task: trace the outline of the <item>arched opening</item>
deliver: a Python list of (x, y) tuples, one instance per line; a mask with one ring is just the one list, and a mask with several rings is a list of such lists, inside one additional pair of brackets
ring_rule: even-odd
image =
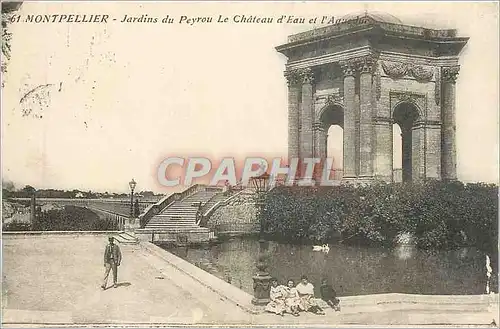
[[(419, 117), (418, 109), (411, 103), (403, 102), (396, 106), (393, 113), (394, 124), (398, 125), (400, 132), (400, 141), (393, 136), (393, 144), (395, 147), (393, 152), (393, 156), (395, 155), (399, 157), (399, 166), (395, 166), (395, 168), (401, 168), (401, 181), (405, 182), (412, 181), (412, 169), (413, 149), (412, 151), (413, 140), (412, 135), (414, 126)], [(397, 179), (397, 169), (393, 177)], [(396, 150), (398, 146), (400, 151)]]
[(326, 153), (328, 158), (334, 158), (334, 165), (333, 165), (335, 169), (343, 169), (343, 130), (341, 126), (337, 125), (331, 125), (327, 131), (327, 144)]
[(324, 138), (324, 157), (329, 158), (333, 158), (333, 173), (331, 173), (331, 178), (338, 180), (342, 179), (343, 171), (343, 124), (344, 112), (342, 107), (334, 104), (325, 108), (320, 117), (320, 121), (325, 135)]

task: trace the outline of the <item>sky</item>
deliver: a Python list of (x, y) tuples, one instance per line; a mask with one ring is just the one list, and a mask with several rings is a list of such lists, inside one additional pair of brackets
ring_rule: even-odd
[[(460, 35), (471, 37), (460, 58), (461, 68), (457, 84), (457, 170), (459, 179), (468, 182), (498, 182), (498, 5), (494, 3), (416, 3), (283, 2), (271, 3), (181, 3), (73, 2), (69, 3), (25, 2), (18, 13), (24, 17), (29, 14), (77, 13), (82, 14), (107, 14), (118, 20), (107, 24), (50, 23), (43, 24), (15, 23), (9, 26), (13, 34), (12, 53), (2, 92), (2, 174), (4, 180), (12, 180), (18, 188), (28, 184), (39, 188), (78, 189), (98, 191), (126, 192), (131, 178), (138, 182), (137, 190), (168, 191), (157, 183), (156, 172), (161, 161), (171, 155), (205, 155), (215, 159), (226, 156), (244, 157), (251, 154), (287, 155), (287, 86), (283, 73), (287, 59), (274, 48), (285, 43), (288, 35), (323, 26), (319, 24), (178, 24), (179, 17), (251, 15), (274, 18), (284, 15), (309, 18), (326, 15), (340, 17), (351, 12), (376, 11), (389, 13), (412, 25), (457, 29)], [(176, 24), (148, 23), (120, 23), (124, 15), (137, 16), (143, 15), (161, 18), (167, 15), (176, 19)], [(32, 94), (20, 104), (23, 94), (39, 85), (49, 85)], [(22, 114), (28, 103), (34, 109), (28, 116)], [(37, 101), (38, 94), (48, 101)]]

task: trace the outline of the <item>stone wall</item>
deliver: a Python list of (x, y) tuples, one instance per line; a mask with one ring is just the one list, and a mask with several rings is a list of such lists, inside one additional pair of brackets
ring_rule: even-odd
[(165, 244), (174, 244), (178, 246), (193, 244), (209, 243), (214, 237), (213, 234), (209, 230), (193, 229), (192, 230), (188, 230), (157, 232), (149, 232), (146, 230), (135, 230), (135, 236), (141, 241), (145, 241), (154, 243)]
[(247, 234), (259, 232), (259, 222), (257, 216), (257, 210), (255, 202), (255, 192), (249, 189), (246, 189), (228, 201), (228, 204), (222, 206), (216, 210), (208, 220), (207, 227), (214, 231), (216, 235), (233, 234)]

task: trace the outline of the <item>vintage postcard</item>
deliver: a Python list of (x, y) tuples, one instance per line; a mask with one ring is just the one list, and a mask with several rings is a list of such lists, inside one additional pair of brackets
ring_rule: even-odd
[(2, 1), (2, 138), (2, 327), (60, 327), (295, 326), (299, 327), (408, 326), (499, 327), (498, 249), (499, 109), (499, 3), (495, 2), (256, 2)]

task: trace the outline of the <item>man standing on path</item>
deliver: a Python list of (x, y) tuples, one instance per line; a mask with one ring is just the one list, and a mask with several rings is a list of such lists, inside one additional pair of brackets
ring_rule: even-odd
[(117, 286), (117, 269), (121, 262), (121, 252), (119, 246), (114, 244), (114, 238), (109, 236), (109, 244), (106, 246), (104, 254), (104, 260), (105, 274), (103, 283), (100, 287), (105, 291), (108, 279), (111, 268), (113, 272), (113, 287), (116, 288)]

